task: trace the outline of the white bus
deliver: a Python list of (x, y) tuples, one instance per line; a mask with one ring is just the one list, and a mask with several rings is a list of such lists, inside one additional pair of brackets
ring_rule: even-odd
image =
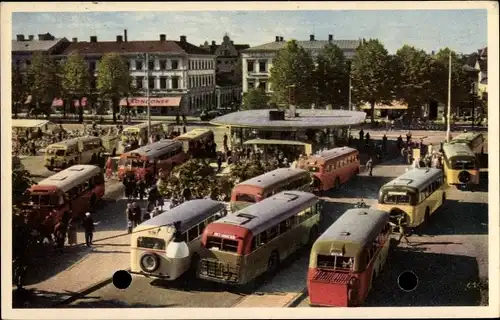
[(52, 172), (55, 169), (63, 169), (78, 164), (89, 164), (93, 158), (97, 159), (98, 153), (104, 151), (102, 144), (101, 138), (93, 136), (86, 136), (66, 140), (47, 146), (45, 153), (45, 167)]

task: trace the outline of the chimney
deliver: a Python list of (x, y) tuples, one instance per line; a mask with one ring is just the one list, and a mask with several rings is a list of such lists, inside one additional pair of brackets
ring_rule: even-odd
[(280, 42), (283, 42), (284, 40), (284, 38), (282, 37), (280, 37)]
[(78, 38), (74, 37), (72, 38), (72, 42), (76, 43), (77, 41), (78, 43)]
[(29, 35), (29, 41), (33, 41), (34, 39), (34, 35)]
[(328, 40), (329, 42), (333, 41), (333, 35), (331, 34), (328, 35)]
[(280, 41), (280, 37), (278, 36), (275, 37), (275, 42), (279, 42)]
[(90, 36), (90, 42), (93, 43), (97, 42), (97, 36)]
[(186, 41), (187, 43), (187, 39), (185, 35), (181, 35), (180, 37), (180, 41), (185, 43)]
[(211, 44), (212, 42), (212, 46), (215, 46), (216, 45), (216, 41), (212, 40)]
[(127, 42), (128, 41), (127, 34), (127, 29), (124, 29), (124, 42)]
[(16, 36), (16, 40), (19, 41), (24, 41), (25, 39), (23, 34), (19, 34), (17, 35)]
[(160, 34), (160, 41), (166, 41), (166, 35), (164, 34)]
[(116, 38), (116, 42), (120, 42), (119, 43), (123, 42), (123, 36), (121, 35), (117, 35)]
[(310, 41), (315, 41), (315, 39), (314, 35), (310, 35)]

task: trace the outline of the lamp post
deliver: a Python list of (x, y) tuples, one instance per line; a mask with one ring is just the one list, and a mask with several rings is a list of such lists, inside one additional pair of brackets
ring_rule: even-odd
[(352, 102), (351, 93), (352, 88), (351, 79), (352, 81), (351, 74), (351, 67), (352, 61), (349, 60), (348, 63), (348, 79), (349, 77), (348, 84), (349, 85), (348, 92), (348, 110), (351, 111), (351, 100)]
[(446, 139), (448, 143), (450, 140), (450, 130), (451, 126), (450, 122), (451, 118), (451, 51), (450, 49), (449, 56), (449, 65), (448, 84), (448, 99), (447, 108), (448, 106), (447, 115), (447, 128)]
[(147, 132), (147, 136), (148, 144), (151, 138), (151, 119), (150, 100), (149, 79), (149, 53), (145, 52), (145, 75), (147, 86), (146, 84), (146, 89), (147, 109), (147, 119), (148, 123)]
[(471, 84), (471, 89), (470, 94), (471, 98), (472, 114), (472, 128), (474, 128), (475, 118), (476, 97), (476, 85), (474, 81), (472, 81)]

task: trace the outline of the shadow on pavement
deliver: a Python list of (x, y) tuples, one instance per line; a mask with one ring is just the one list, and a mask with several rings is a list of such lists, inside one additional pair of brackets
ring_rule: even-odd
[[(421, 252), (423, 248), (413, 248), (396, 248), (388, 258), (385, 269), (376, 281), (373, 289), (369, 294), (364, 306), (400, 307), (415, 306), (476, 306), (481, 304), (481, 290), (473, 284), (479, 283), (478, 270), (478, 264), (475, 258), (464, 256)], [(419, 280), (417, 288), (410, 292), (405, 292), (399, 288), (397, 280), (399, 275), (406, 270), (412, 271), (416, 274)]]
[(12, 299), (13, 303), (12, 306), (14, 309), (21, 308), (53, 308), (54, 305), (56, 305), (69, 298), (73, 293), (69, 292), (65, 293), (44, 291), (43, 290), (27, 289), (13, 289), (12, 292)]
[(90, 301), (79, 301), (66, 306), (60, 308), (160, 308), (177, 307), (177, 304), (173, 304), (155, 305), (143, 303), (126, 303), (126, 302), (114, 299), (103, 299), (100, 297), (89, 297), (88, 300)]
[(321, 194), (319, 192), (318, 195), (325, 197), (329, 197), (333, 199), (338, 198), (352, 198), (356, 199), (360, 198), (369, 199), (377, 199), (379, 190), (382, 185), (394, 179), (394, 177), (375, 176), (362, 175), (358, 175), (345, 184), (338, 188), (326, 191)]

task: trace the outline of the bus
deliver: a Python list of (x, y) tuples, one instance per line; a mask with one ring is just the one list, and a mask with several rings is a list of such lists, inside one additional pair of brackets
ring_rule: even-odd
[(197, 273), (198, 278), (230, 285), (242, 286), (247, 284), (259, 276), (267, 272), (271, 275), (278, 270), (281, 262), (306, 244), (312, 245), (319, 234), (319, 225), (322, 208), (318, 197), (310, 193), (299, 191), (284, 191), (210, 224), (205, 229), (201, 240), (200, 261)]
[(442, 206), (446, 198), (443, 173), (440, 169), (432, 168), (414, 168), (384, 185), (380, 189), (378, 198), (378, 202), (375, 206), (376, 208), (390, 213), (391, 220), (394, 224), (398, 225), (398, 218), (403, 217), (403, 223), (410, 228), (415, 228), (423, 224), (427, 224), (432, 214)]
[(183, 151), (189, 154), (195, 158), (213, 158), (216, 154), (214, 136), (214, 132), (208, 129), (196, 128), (186, 133), (181, 135), (174, 138), (174, 140), (182, 142), (183, 146)]
[(71, 215), (79, 219), (86, 212), (90, 210), (94, 210), (98, 201), (102, 198), (105, 192), (105, 183), (102, 171), (99, 167), (92, 165), (74, 165), (51, 176), (30, 187), (27, 191), (28, 198), (28, 202), (23, 205), (23, 209), (33, 221), (41, 223), (46, 216), (51, 212), (54, 225), (60, 218)]
[(306, 157), (302, 157), (297, 163), (297, 167), (308, 171), (313, 174), (313, 182), (312, 186), (314, 191), (326, 191), (333, 188), (338, 187), (342, 184), (347, 182), (354, 176), (359, 174), (360, 162), (360, 157), (357, 149), (346, 147), (339, 148), (335, 148)]
[(159, 169), (169, 171), (179, 164), (181, 164), (187, 160), (187, 156), (182, 150), (182, 142), (172, 140), (164, 139), (159, 141), (122, 154), (118, 164), (118, 177), (121, 181), (128, 174), (134, 175), (138, 179), (145, 178), (150, 182)]
[(460, 188), (465, 188), (465, 187), (479, 184), (480, 176), (480, 165), (478, 157), (468, 145), (464, 143), (451, 143), (443, 145), (443, 168), (447, 184), (457, 186)]
[(289, 190), (310, 191), (311, 177), (310, 173), (302, 169), (288, 168), (279, 168), (242, 182), (236, 185), (233, 189), (231, 193), (230, 207), (232, 212), (240, 210), (249, 205), (260, 201), (282, 191)]
[(309, 155), (313, 153), (313, 145), (310, 143), (300, 141), (290, 140), (266, 139), (251, 139), (243, 143), (244, 146), (247, 146), (253, 149), (262, 149), (264, 158), (270, 155), (274, 154), (275, 150), (280, 150), (287, 159), (292, 160), (297, 159), (301, 155)]
[[(148, 127), (148, 121), (134, 125), (128, 126), (123, 129), (121, 139), (123, 143), (133, 138), (142, 139), (146, 144), (149, 140), (147, 135)], [(154, 135), (163, 135), (165, 127), (163, 121), (151, 121), (151, 133), (154, 137)]]
[(307, 279), (307, 285), (309, 297), (309, 304), (313, 306), (320, 306), (343, 307), (358, 306), (363, 303), (372, 287), (375, 279), (380, 275), (388, 256), (390, 244), (391, 227), (389, 222), (390, 218), (388, 213), (383, 211), (370, 209), (349, 209), (339, 218), (316, 240), (311, 249)]
[(85, 136), (62, 141), (50, 145), (45, 149), (44, 165), (48, 170), (53, 171), (67, 168), (77, 164), (88, 164), (92, 162), (92, 160), (96, 161), (99, 153), (104, 151), (100, 137), (90, 136)]
[(485, 139), (483, 133), (465, 132), (461, 134), (452, 139), (450, 142), (452, 144), (458, 143), (459, 144), (463, 143), (467, 144), (470, 149), (476, 154), (483, 154), (484, 152), (484, 145)]
[[(198, 199), (185, 202), (146, 221), (134, 228), (131, 238), (131, 273), (148, 277), (160, 278), (166, 280), (175, 280), (190, 269), (194, 278), (199, 259), (200, 239), (206, 226), (227, 214), (224, 203), (206, 199)], [(180, 230), (183, 240), (187, 244), (189, 251), (189, 256), (185, 258), (170, 257), (167, 249), (174, 236), (176, 230), (173, 224), (180, 220)]]

